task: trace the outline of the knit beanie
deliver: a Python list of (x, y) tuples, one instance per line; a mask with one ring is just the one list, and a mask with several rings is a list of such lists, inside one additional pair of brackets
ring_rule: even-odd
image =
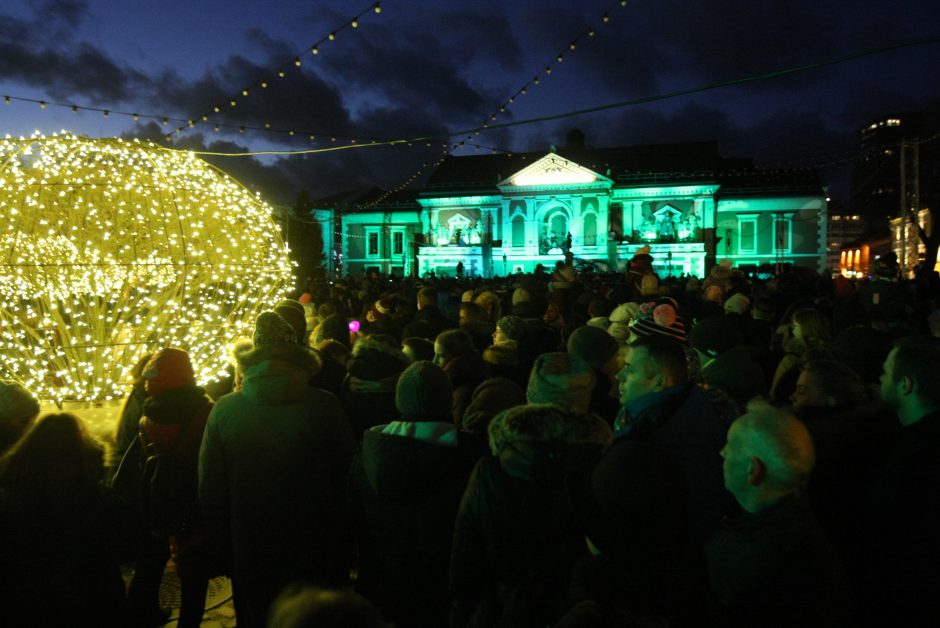
[(298, 342), (304, 344), (307, 336), (306, 319), (306, 312), (302, 304), (295, 300), (291, 299), (283, 299), (275, 306), (274, 311), (284, 319), (293, 329)]
[(528, 326), (522, 318), (512, 315), (507, 315), (502, 317), (497, 321), (496, 325), (510, 340), (519, 341), (524, 339), (528, 333)]
[(142, 377), (146, 382), (146, 390), (151, 395), (193, 384), (195, 383), (195, 373), (188, 353), (184, 350), (173, 348), (165, 348), (154, 354), (143, 369)]
[(751, 307), (751, 301), (747, 296), (741, 293), (735, 293), (726, 300), (724, 304), (724, 309), (726, 312), (738, 314), (743, 314)]
[(648, 302), (641, 305), (636, 317), (630, 327), (632, 332), (641, 337), (657, 335), (673, 338), (682, 342), (686, 341), (685, 326), (677, 311), (678, 307), (676, 301), (668, 297), (663, 297), (654, 301)]
[(712, 359), (741, 343), (743, 339), (740, 331), (734, 322), (722, 315), (708, 316), (697, 323), (693, 328), (690, 334), (690, 341), (693, 347)]
[(525, 288), (519, 287), (514, 290), (512, 297), (512, 305), (516, 305), (523, 302), (527, 302), (532, 301), (529, 292)]
[(567, 351), (581, 358), (593, 368), (599, 369), (605, 364), (618, 352), (618, 342), (604, 329), (591, 326), (583, 326), (576, 329), (569, 337), (567, 344)]
[(23, 433), (29, 426), (31, 419), (37, 416), (40, 411), (39, 403), (31, 391), (20, 384), (11, 380), (0, 380), (0, 453), (18, 440)]
[(404, 421), (451, 421), (452, 411), (453, 391), (449, 377), (440, 367), (428, 361), (419, 361), (412, 364), (400, 374), (396, 387), (395, 404)]
[(583, 414), (587, 412), (595, 381), (595, 375), (590, 366), (575, 354), (560, 352), (542, 353), (535, 361), (529, 379), (526, 395), (528, 403), (549, 403), (576, 414)]
[(263, 312), (257, 317), (255, 328), (252, 339), (255, 348), (269, 345), (273, 343), (296, 343), (297, 339), (296, 335), (292, 327), (282, 316), (275, 312)]

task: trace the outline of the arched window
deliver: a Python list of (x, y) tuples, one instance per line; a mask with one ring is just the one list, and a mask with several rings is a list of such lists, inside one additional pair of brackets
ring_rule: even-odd
[(585, 214), (582, 219), (583, 227), (583, 244), (586, 246), (594, 246), (597, 242), (597, 216), (594, 212)]
[(517, 215), (512, 220), (512, 247), (524, 247), (525, 245), (526, 232), (525, 225), (525, 218), (521, 215)]
[(554, 233), (556, 237), (562, 240), (565, 238), (568, 232), (568, 222), (566, 214), (562, 211), (557, 211), (550, 216), (547, 227), (550, 234)]

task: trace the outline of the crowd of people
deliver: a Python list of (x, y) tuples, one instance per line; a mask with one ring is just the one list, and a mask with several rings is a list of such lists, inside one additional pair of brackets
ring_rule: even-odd
[(234, 340), (228, 378), (201, 388), (187, 352), (171, 346), (141, 358), (112, 443), (101, 443), (70, 413), (42, 415), (33, 393), (14, 381), (0, 381), (0, 563), (5, 567), (2, 612), (12, 625), (155, 626), (168, 618), (159, 605), (159, 584), (169, 560), (181, 580), (180, 627), (200, 625), (209, 578), (230, 575), (238, 626), (544, 627), (819, 626), (937, 625), (940, 614), (940, 292), (934, 272), (901, 281), (892, 259), (881, 259), (872, 277), (857, 281), (797, 271), (759, 279), (720, 262), (704, 278), (656, 276), (648, 249), (638, 252), (625, 273), (577, 273), (565, 262), (532, 273), (492, 278), (356, 278), (316, 282), (258, 316), (252, 338)]

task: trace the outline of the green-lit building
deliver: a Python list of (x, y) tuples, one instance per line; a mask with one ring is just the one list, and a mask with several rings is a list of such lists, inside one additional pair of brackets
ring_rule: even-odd
[(551, 268), (569, 249), (578, 262), (604, 269), (623, 268), (638, 247), (649, 243), (659, 274), (689, 273), (702, 277), (715, 261), (728, 258), (737, 266), (790, 264), (823, 271), (826, 264), (826, 190), (814, 171), (768, 171), (753, 168), (749, 160), (721, 158), (716, 142), (594, 149), (585, 146), (580, 132), (569, 133), (567, 146), (542, 152), (446, 158), (420, 190), (384, 196), (379, 190), (322, 199), (317, 203), (321, 217), (326, 211), (337, 240), (331, 271), (357, 275), (374, 270), (389, 274), (454, 274), (459, 262), (467, 273), (486, 276), (533, 270), (539, 262)]

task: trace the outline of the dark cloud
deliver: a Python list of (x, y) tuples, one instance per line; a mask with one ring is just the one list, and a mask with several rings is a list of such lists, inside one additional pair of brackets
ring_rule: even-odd
[(64, 0), (57, 0), (40, 5), (34, 9), (33, 15), (26, 19), (0, 13), (0, 78), (45, 89), (50, 98), (74, 100), (76, 95), (81, 95), (94, 104), (115, 104), (126, 102), (146, 79), (143, 74), (129, 67), (118, 64), (98, 48), (88, 44), (74, 41), (75, 28), (88, 16), (87, 3)]

